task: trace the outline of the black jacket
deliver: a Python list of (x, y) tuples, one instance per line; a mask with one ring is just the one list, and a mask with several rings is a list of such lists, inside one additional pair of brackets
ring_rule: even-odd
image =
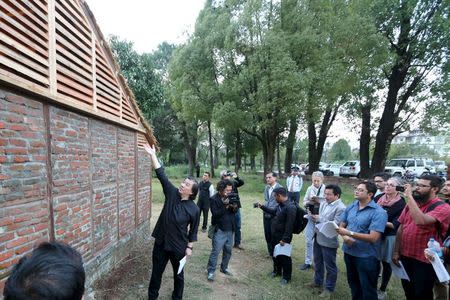
[(297, 209), (294, 203), (288, 200), (283, 203), (280, 203), (277, 207), (272, 209), (262, 206), (261, 209), (265, 212), (274, 216), (271, 223), (271, 229), (272, 243), (278, 243), (282, 240), (286, 243), (291, 243), (292, 237), (292, 233), (294, 225), (296, 219)]
[(219, 193), (217, 193), (210, 198), (210, 207), (212, 215), (212, 222), (211, 220), (212, 225), (217, 225), (217, 227), (223, 231), (235, 231), (236, 227), (235, 212), (231, 208), (227, 209), (221, 198)]
[(244, 185), (244, 181), (238, 177), (234, 178), (231, 179), (231, 180), (233, 184), (232, 188), (232, 192), (237, 194), (237, 197), (239, 201), (238, 203), (238, 207), (241, 208), (240, 197), (239, 198), (239, 193), (237, 188), (242, 186)]

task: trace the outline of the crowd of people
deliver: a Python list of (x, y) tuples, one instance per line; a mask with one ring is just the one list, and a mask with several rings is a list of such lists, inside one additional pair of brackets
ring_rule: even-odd
[[(447, 267), (450, 262), (450, 241), (448, 237), (450, 218), (450, 180), (443, 182), (440, 177), (433, 175), (422, 175), (414, 185), (384, 173), (374, 174), (373, 180), (361, 181), (354, 189), (355, 200), (346, 206), (341, 199), (342, 191), (337, 184), (325, 184), (323, 175), (320, 171), (312, 173), (312, 184), (307, 189), (301, 203), (305, 210), (299, 208), (303, 181), (298, 168), (294, 167), (286, 181), (286, 188), (281, 185), (275, 172), (265, 174), (266, 185), (263, 192), (264, 203), (254, 203), (254, 208), (261, 208), (267, 254), (273, 261), (273, 270), (267, 275), (273, 278), (280, 277), (281, 287), (290, 284), (292, 275), (291, 243), (295, 229), (304, 218), (305, 260), (299, 269), (303, 271), (314, 269), (312, 280), (303, 285), (317, 291), (317, 298), (331, 299), (335, 292), (338, 273), (336, 259), (341, 240), (348, 284), (353, 299), (387, 299), (386, 291), (394, 268), (403, 267), (409, 278), (401, 280), (406, 299), (449, 299), (448, 282), (439, 282), (431, 263), (436, 257), (427, 249), (430, 238), (440, 244), (444, 262)], [(202, 214), (201, 232), (207, 233), (212, 242), (212, 247), (206, 267), (208, 281), (214, 281), (219, 255), (223, 253), (219, 271), (228, 276), (234, 276), (228, 267), (234, 249), (244, 250), (241, 244), (241, 203), (238, 188), (245, 183), (235, 172), (222, 171), (220, 180), (214, 189), (209, 172), (204, 173), (201, 182), (192, 177), (187, 177), (178, 188), (170, 182), (156, 156), (155, 148), (147, 145), (145, 149), (149, 154), (165, 197), (164, 205), (152, 234), (155, 240), (152, 255), (152, 269), (148, 292), (148, 299), (158, 299), (163, 272), (170, 260), (173, 270), (174, 288), (171, 299), (182, 299), (184, 286), (184, 270), (180, 264), (192, 255)], [(82, 299), (85, 276), (81, 255), (68, 245), (53, 242), (42, 244), (29, 255), (19, 261), (5, 285), (4, 292), (5, 299)], [(333, 225), (332, 231), (322, 229)], [(194, 202), (198, 193), (198, 203)], [(212, 216), (209, 223), (209, 211)]]

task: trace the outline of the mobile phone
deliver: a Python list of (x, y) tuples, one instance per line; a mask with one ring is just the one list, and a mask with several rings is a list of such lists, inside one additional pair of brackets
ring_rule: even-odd
[(406, 191), (405, 190), (404, 186), (396, 186), (396, 191), (402, 192)]

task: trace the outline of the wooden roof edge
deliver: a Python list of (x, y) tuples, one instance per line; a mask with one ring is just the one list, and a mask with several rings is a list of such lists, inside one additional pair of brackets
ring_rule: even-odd
[(85, 10), (86, 16), (90, 21), (93, 28), (92, 29), (99, 38), (101, 43), (100, 42), (100, 46), (105, 50), (105, 54), (107, 55), (112, 68), (114, 68), (115, 74), (117, 76), (124, 91), (127, 94), (131, 104), (146, 132), (145, 136), (150, 145), (155, 145), (156, 147), (158, 143), (156, 138), (150, 125), (144, 117), (139, 107), (135, 98), (134, 94), (129, 87), (126, 80), (122, 75), (120, 71), (120, 67), (117, 62), (110, 47), (103, 34), (99, 26), (96, 21), (95, 17), (85, 0), (79, 0), (82, 5), (83, 9)]

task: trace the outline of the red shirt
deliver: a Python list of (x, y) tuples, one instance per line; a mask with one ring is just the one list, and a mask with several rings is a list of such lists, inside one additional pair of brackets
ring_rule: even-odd
[[(427, 263), (429, 262), (424, 255), (424, 251), (427, 247), (428, 240), (432, 237), (442, 243), (441, 237), (438, 236), (435, 223), (427, 225), (416, 225), (410, 213), (407, 205), (402, 212), (398, 220), (403, 226), (403, 233), (401, 239), (401, 245), (400, 255), (408, 257)], [(450, 219), (450, 205), (446, 204), (443, 204), (436, 207), (431, 211), (426, 213), (426, 215), (433, 217), (440, 223), (440, 227), (441, 235), (445, 234), (449, 225)], [(425, 213), (428, 207), (439, 200), (439, 198), (430, 200), (424, 204), (418, 204), (421, 211)]]

